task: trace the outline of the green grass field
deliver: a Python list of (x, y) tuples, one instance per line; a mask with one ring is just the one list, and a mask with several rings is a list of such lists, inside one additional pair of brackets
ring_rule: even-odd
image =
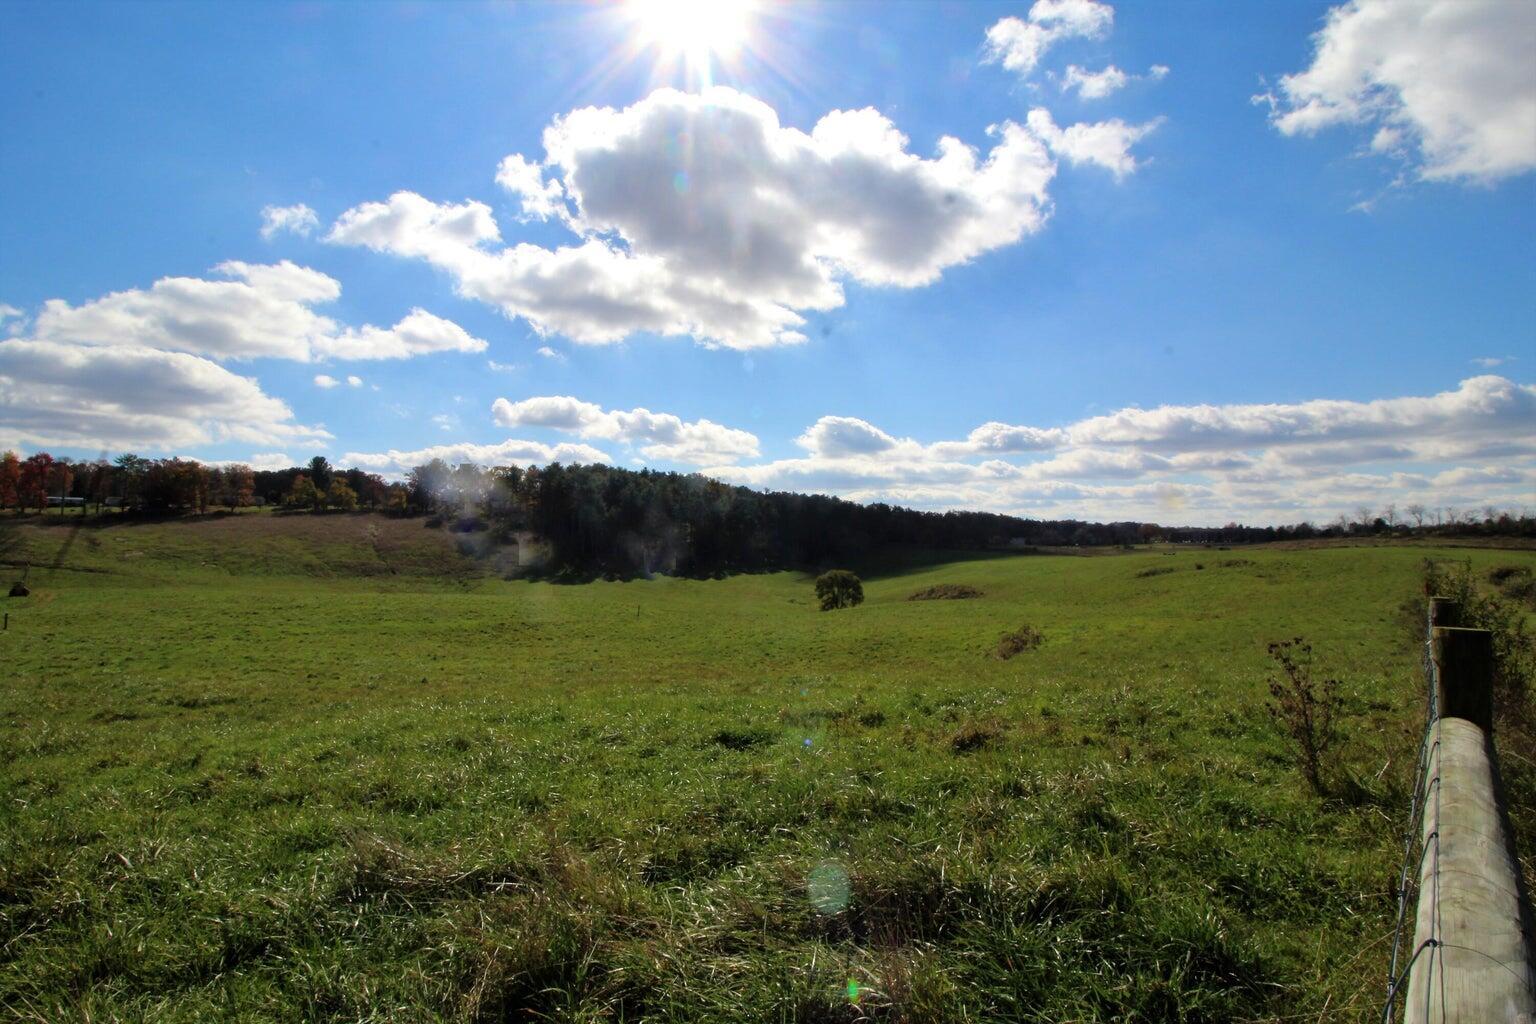
[[(68, 530), (10, 525), (2, 559), (36, 561), (0, 642), (0, 1009), (19, 1020), (652, 1021), (1091, 1021), (1361, 1020), (1379, 1012), (1421, 707), (1418, 650), (1400, 612), (1429, 549), (1392, 547), (1153, 552), (1104, 557), (1004, 557), (864, 567), (865, 605), (821, 614), (808, 577), (794, 573), (564, 585), (498, 579), (418, 520), (258, 515), (80, 529), (59, 570), (47, 569)], [(1266, 715), (1267, 642), (1302, 634), (1316, 647), (1319, 672), (1342, 679), (1350, 784), (1325, 801), (1307, 790)], [(1004, 662), (993, 655), (1000, 634), (1027, 623), (1044, 633), (1043, 645)], [(943, 582), (979, 587), (978, 600), (907, 601), (912, 592)], [(1455, 551), (1480, 566), (1536, 563), (1533, 552)]]

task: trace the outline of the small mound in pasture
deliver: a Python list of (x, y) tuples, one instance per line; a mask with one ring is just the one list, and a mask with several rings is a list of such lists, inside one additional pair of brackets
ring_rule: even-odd
[(909, 596), (908, 600), (912, 601), (933, 600), (952, 600), (980, 598), (984, 595), (981, 590), (972, 586), (961, 584), (937, 584), (918, 591)]
[(1026, 623), (1014, 631), (1000, 636), (997, 648), (997, 658), (1006, 660), (1026, 651), (1036, 649), (1043, 642), (1043, 633)]

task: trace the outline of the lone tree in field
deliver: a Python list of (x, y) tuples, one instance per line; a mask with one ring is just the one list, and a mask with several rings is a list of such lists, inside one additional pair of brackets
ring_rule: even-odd
[(820, 608), (824, 611), (855, 606), (863, 602), (863, 593), (861, 581), (856, 575), (846, 570), (839, 569), (826, 572), (817, 578), (815, 585), (816, 594), (820, 602)]

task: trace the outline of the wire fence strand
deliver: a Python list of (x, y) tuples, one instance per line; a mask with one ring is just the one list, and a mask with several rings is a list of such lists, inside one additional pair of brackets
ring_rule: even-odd
[[(1438, 891), (1439, 775), (1429, 778), (1430, 766), (1437, 752), (1438, 741), (1431, 742), (1439, 716), (1438, 697), (1438, 669), (1433, 656), (1434, 601), (1427, 601), (1422, 659), (1423, 677), (1426, 691), (1425, 720), (1415, 772), (1408, 824), (1404, 840), (1402, 865), (1397, 890), (1397, 910), (1382, 1018), (1383, 1024), (1389, 1024), (1396, 1019), (1398, 997), (1420, 956), (1429, 949), (1432, 964), (1438, 959), (1435, 952), (1439, 945), (1439, 922), (1433, 919), (1431, 933), (1415, 949), (1405, 965), (1399, 966), (1410, 896), (1418, 891), (1423, 870), (1424, 857), (1432, 851), (1431, 882)], [(1421, 839), (1424, 815), (1432, 786), (1435, 805), (1435, 830)]]

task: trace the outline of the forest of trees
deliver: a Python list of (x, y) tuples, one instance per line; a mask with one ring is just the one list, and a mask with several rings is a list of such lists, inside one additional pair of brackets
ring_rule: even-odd
[(984, 512), (929, 512), (876, 503), (865, 505), (823, 495), (755, 491), (693, 474), (625, 469), (600, 464), (519, 468), (429, 462), (395, 483), (357, 468), (337, 469), (319, 455), (303, 466), (261, 471), (241, 464), (207, 465), (188, 459), (147, 459), (130, 453), (111, 460), (73, 462), (41, 452), (24, 458), (7, 451), (0, 455), (0, 508), (17, 510), (104, 511), (116, 514), (185, 514), (260, 505), (312, 512), (370, 510), (433, 516), (452, 528), (535, 534), (552, 553), (550, 569), (586, 573), (703, 575), (728, 571), (817, 566), (848, 562), (883, 546), (975, 551), (1028, 547), (1127, 545), (1154, 541), (1227, 545), (1315, 537), (1441, 535), (1536, 536), (1536, 518), (1490, 507), (1475, 511), (1414, 505), (1360, 508), (1325, 525), (1184, 527), (1135, 522), (1093, 523), (1071, 520), (1037, 520)]

